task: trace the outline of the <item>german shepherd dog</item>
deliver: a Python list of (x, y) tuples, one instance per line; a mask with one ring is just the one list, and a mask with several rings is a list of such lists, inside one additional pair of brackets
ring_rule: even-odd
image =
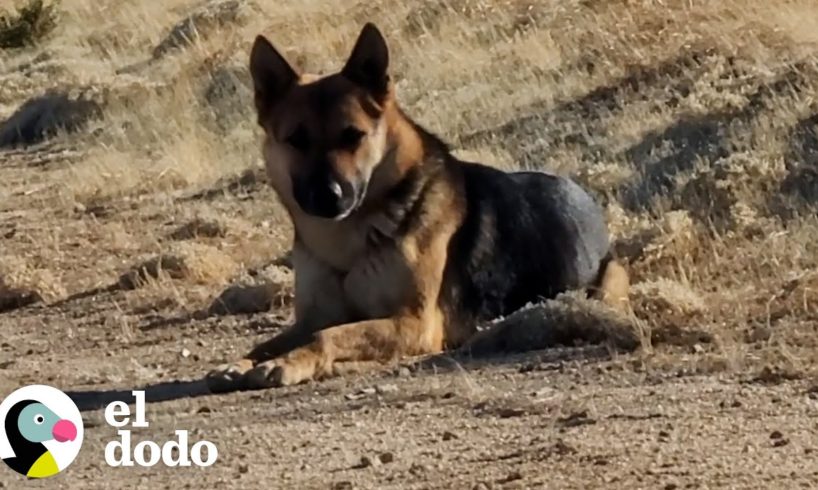
[(570, 290), (585, 289), (590, 295), (621, 308), (627, 303), (628, 275), (611, 256), (607, 227), (600, 207), (577, 184), (566, 178), (540, 172), (506, 172), (455, 158), (445, 143), (410, 119), (399, 107), (389, 73), (389, 52), (384, 37), (372, 23), (364, 26), (342, 71), (322, 78), (299, 74), (263, 36), (256, 37), (250, 61), (258, 120), (265, 133), (263, 152), (268, 178), (294, 224), (295, 326), (254, 348), (245, 358), (210, 372), (206, 378), (212, 392), (289, 385), (346, 372), (345, 367), (393, 362), (402, 357), (436, 353), (463, 345), (477, 332), (476, 325), (506, 315), (530, 303)]

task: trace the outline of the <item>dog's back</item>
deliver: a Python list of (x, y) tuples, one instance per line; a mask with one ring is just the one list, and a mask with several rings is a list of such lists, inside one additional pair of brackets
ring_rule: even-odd
[(606, 263), (609, 251), (608, 234), (601, 208), (586, 192), (570, 179), (541, 172), (506, 173), (483, 165), (455, 162), (466, 197), (467, 208), (464, 221), (451, 242), (449, 256), (458, 258), (449, 262), (444, 283), (444, 302), (450, 302), (450, 311), (459, 311), (471, 316), (470, 320), (487, 321), (512, 312), (528, 303), (544, 298), (552, 298), (563, 291), (593, 287)]

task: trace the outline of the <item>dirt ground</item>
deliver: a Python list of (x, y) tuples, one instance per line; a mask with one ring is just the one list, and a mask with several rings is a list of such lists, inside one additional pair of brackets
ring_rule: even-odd
[[(79, 457), (67, 471), (52, 480), (27, 484), (26, 488), (652, 488), (813, 488), (818, 477), (815, 464), (818, 389), (801, 381), (761, 380), (725, 375), (703, 375), (679, 366), (656, 369), (638, 365), (631, 356), (605, 360), (605, 351), (585, 347), (463, 363), (441, 363), (437, 369), (395, 369), (383, 375), (353, 377), (276, 390), (184, 398), (147, 404), (148, 429), (134, 429), (133, 440), (168, 441), (176, 429), (190, 429), (192, 442), (205, 438), (218, 445), (219, 461), (208, 469), (108, 468), (103, 459), (104, 445), (116, 438), (116, 430), (105, 423), (101, 410), (85, 411), (85, 441)], [(157, 383), (196, 378), (201, 369), (233, 353), (236, 333), (250, 340), (261, 331), (271, 330), (278, 319), (268, 314), (233, 322), (204, 322), (147, 331), (135, 342), (122, 346), (121, 333), (99, 332), (100, 317), (93, 319), (94, 300), (80, 308), (15, 317), (16, 323), (27, 334), (11, 338), (3, 352), (15, 360), (0, 383), (3, 393), (25, 383), (42, 382), (83, 392), (72, 394), (83, 408), (127, 396), (106, 390), (141, 387), (146, 379), (157, 379)], [(196, 395), (204, 392), (200, 384), (149, 387), (148, 396)], [(6, 488), (21, 488), (15, 474), (1, 473)], [(180, 345), (190, 345), (190, 358), (180, 356)]]
[[(305, 0), (300, 2), (63, 0), (53, 11), (34, 11), (36, 29), (13, 31), (0, 24), (0, 397), (29, 383), (48, 383), (69, 393), (84, 412), (85, 440), (80, 456), (66, 472), (48, 481), (25, 482), (0, 467), (0, 488), (714, 488), (818, 488), (818, 222), (814, 208), (818, 199), (818, 2), (810, 0), (594, 1), (455, 0), (435, 2)], [(272, 390), (210, 395), (199, 380), (211, 367), (235, 359), (291, 322), (292, 274), (287, 256), (291, 229), (263, 175), (246, 62), (254, 35), (264, 32), (294, 63), (313, 73), (338, 69), (364, 20), (380, 25), (390, 44), (398, 97), (407, 113), (451, 143), (457, 154), (508, 169), (539, 168), (575, 177), (605, 205), (615, 249), (633, 277), (632, 311), (625, 321), (641, 345), (634, 353), (615, 353), (603, 345), (566, 346), (472, 358), (452, 356), (406, 362), (375, 372)], [(134, 440), (169, 441), (177, 428), (217, 444), (220, 459), (210, 468), (108, 468), (103, 449), (117, 434), (103, 419), (104, 404), (146, 388), (149, 429), (134, 429)], [(604, 310), (568, 296), (542, 306), (566, 325), (609, 324)], [(27, 0), (0, 4), (9, 20)]]

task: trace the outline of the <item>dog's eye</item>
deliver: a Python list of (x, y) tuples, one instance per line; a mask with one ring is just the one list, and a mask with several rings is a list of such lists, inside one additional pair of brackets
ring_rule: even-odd
[(339, 142), (340, 146), (344, 148), (356, 148), (365, 134), (365, 132), (353, 126), (348, 126), (342, 131), (340, 135)]
[(288, 144), (298, 151), (305, 152), (309, 149), (310, 142), (309, 138), (309, 134), (304, 126), (298, 126), (295, 131), (288, 136), (285, 140)]

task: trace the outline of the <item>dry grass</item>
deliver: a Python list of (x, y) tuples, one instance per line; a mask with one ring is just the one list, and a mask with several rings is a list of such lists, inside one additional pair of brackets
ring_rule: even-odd
[[(818, 223), (813, 216), (818, 192), (818, 60), (815, 56), (818, 2), (805, 0), (554, 1), (452, 0), (445, 2), (356, 1), (242, 2), (63, 0), (59, 25), (37, 48), (11, 51), (0, 60), (0, 121), (28, 100), (50, 91), (99, 102), (102, 114), (33, 148), (0, 151), (0, 224), (3, 279), (14, 286), (35, 288), (48, 302), (109, 283), (147, 256), (174, 253), (173, 231), (204, 215), (227, 220), (214, 236), (190, 236), (186, 251), (203, 258), (177, 277), (158, 279), (149, 295), (182, 297), (172, 307), (190, 309), (205, 307), (239, 271), (269, 262), (286, 250), (289, 228), (270, 191), (257, 181), (237, 177), (259, 167), (258, 140), (244, 65), (254, 34), (264, 32), (306, 71), (328, 72), (339, 68), (362, 22), (372, 19), (382, 27), (391, 45), (399, 97), (409, 114), (456, 145), (458, 153), (506, 168), (543, 168), (573, 175), (605, 201), (618, 246), (635, 278), (634, 315), (649, 329), (693, 327), (717, 336), (714, 355), (725, 365), (740, 368), (766, 362), (810, 371), (818, 360), (811, 324), (818, 318)], [(201, 13), (213, 3), (233, 13), (218, 21)], [(122, 295), (148, 295), (145, 288)]]
[(57, 21), (56, 16), (57, 6), (53, 3), (45, 3), (41, 0), (30, 0), (20, 7), (15, 13), (0, 12), (0, 49), (20, 48), (36, 44), (39, 40), (47, 35), (55, 26)]

